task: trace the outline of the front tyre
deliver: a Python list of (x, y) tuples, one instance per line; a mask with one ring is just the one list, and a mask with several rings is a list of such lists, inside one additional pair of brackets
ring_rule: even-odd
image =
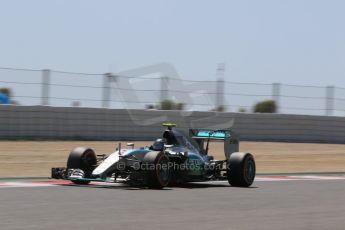
[[(67, 163), (67, 170), (72, 169), (79, 169), (83, 170), (84, 174), (85, 175), (83, 176), (87, 178), (91, 176), (92, 172), (95, 167), (97, 163), (97, 158), (95, 153), (92, 149), (88, 148), (80, 147), (76, 147), (70, 154)], [(72, 181), (73, 183), (78, 184), (89, 184), (90, 182), (91, 181), (73, 180)]]
[(231, 154), (229, 160), (228, 158), (227, 171), (227, 177), (228, 181), (231, 186), (240, 187), (249, 187), (254, 181), (256, 172), (256, 168), (255, 161), (253, 155), (249, 153), (244, 153), (236, 152)]
[(164, 155), (164, 152), (155, 151), (151, 151), (153, 152), (149, 152), (144, 156), (142, 164), (143, 169), (146, 174), (146, 181), (149, 188), (157, 189), (161, 189), (168, 185), (171, 179), (171, 172), (169, 168), (169, 159), (165, 153)]

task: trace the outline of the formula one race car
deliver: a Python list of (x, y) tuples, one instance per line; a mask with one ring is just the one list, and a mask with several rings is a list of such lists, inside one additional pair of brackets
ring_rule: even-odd
[[(214, 180), (228, 180), (229, 184), (233, 186), (244, 187), (249, 187), (254, 181), (256, 170), (255, 162), (253, 156), (249, 153), (238, 152), (239, 148), (239, 141), (235, 134), (229, 130), (219, 130), (189, 129), (189, 136), (174, 128), (176, 124), (162, 124), (168, 128), (163, 133), (162, 137), (154, 142), (151, 146), (135, 149), (132, 143), (127, 144), (128, 148), (124, 149), (119, 145), (115, 152), (109, 155), (96, 155), (94, 151), (90, 148), (78, 147), (73, 150), (68, 157), (67, 168), (52, 168), (52, 178), (69, 180), (77, 184), (87, 184), (93, 181), (124, 183), (134, 186), (145, 186), (151, 188), (162, 188), (169, 185), (176, 185), (188, 182), (198, 182)], [(225, 160), (215, 160), (209, 153), (209, 145), (211, 140), (220, 141), (224, 141), (224, 146)]]

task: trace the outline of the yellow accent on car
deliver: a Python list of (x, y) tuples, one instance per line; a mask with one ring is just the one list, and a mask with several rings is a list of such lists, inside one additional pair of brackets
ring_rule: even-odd
[(176, 127), (177, 125), (173, 123), (163, 123), (162, 126), (169, 127)]

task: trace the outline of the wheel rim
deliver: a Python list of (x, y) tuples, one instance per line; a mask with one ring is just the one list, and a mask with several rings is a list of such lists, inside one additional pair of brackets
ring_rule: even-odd
[(170, 178), (170, 171), (168, 167), (169, 167), (169, 160), (164, 156), (162, 156), (157, 163), (156, 168), (157, 166), (156, 170), (157, 178), (162, 186), (166, 186), (169, 182)]
[(255, 164), (252, 158), (250, 158), (246, 161), (245, 168), (245, 178), (248, 183), (252, 183), (254, 181), (255, 175)]
[(92, 169), (95, 163), (96, 163), (92, 152), (86, 152), (84, 156), (81, 158), (82, 164), (82, 170), (84, 171), (85, 175), (85, 177), (90, 177), (93, 169)]
[(89, 167), (93, 166), (94, 162), (94, 157), (93, 159), (92, 153), (88, 152), (81, 158), (81, 159), (84, 165), (84, 166)]

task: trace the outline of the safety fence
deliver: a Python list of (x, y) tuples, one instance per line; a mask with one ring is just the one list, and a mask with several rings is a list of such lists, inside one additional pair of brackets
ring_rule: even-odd
[(7, 88), (11, 90), (11, 102), (20, 105), (47, 105), (61, 107), (80, 107), (126, 109), (161, 109), (161, 101), (174, 101), (176, 106), (171, 109), (180, 109), (188, 111), (207, 111), (216, 110), (221, 107), (223, 111), (232, 112), (252, 112), (255, 104), (265, 100), (274, 100), (278, 106), (277, 112), (281, 114), (299, 114), (337, 116), (343, 116), (345, 112), (345, 88), (329, 86), (325, 87), (313, 86), (292, 85), (276, 83), (268, 84), (227, 81), (222, 78), (210, 81), (192, 80), (182, 80), (175, 74), (164, 74), (154, 71), (150, 73), (137, 71), (133, 74), (126, 74), (126, 72), (115, 74), (108, 73), (104, 74), (76, 73), (50, 70), (2, 68), (0, 70), (0, 88)]

